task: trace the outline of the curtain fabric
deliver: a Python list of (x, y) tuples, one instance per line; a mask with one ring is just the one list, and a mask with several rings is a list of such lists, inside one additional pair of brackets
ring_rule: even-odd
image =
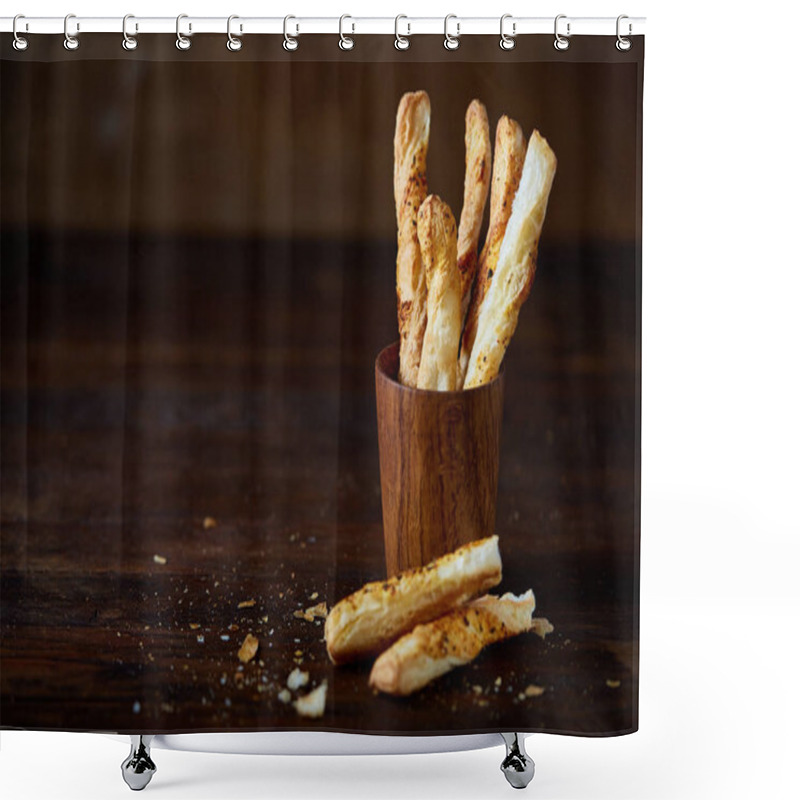
[[(622, 54), (609, 37), (577, 37), (560, 53), (546, 36), (519, 37), (513, 51), (500, 50), (495, 36), (464, 37), (458, 50), (446, 52), (438, 37), (414, 37), (409, 51), (396, 52), (391, 37), (356, 37), (353, 51), (340, 51), (336, 37), (302, 36), (297, 52), (285, 53), (277, 36), (247, 36), (241, 52), (227, 52), (223, 37), (196, 37), (191, 50), (179, 52), (172, 36), (147, 36), (129, 53), (114, 35), (87, 34), (76, 52), (65, 52), (59, 37), (35, 37), (26, 52), (16, 52), (4, 36), (0, 64), (2, 204), (2, 477), (0, 725), (7, 728), (149, 732), (312, 730), (418, 735), (507, 731), (610, 735), (637, 729), (640, 415), (641, 189), (643, 39)], [(496, 124), (506, 114), (529, 136), (538, 129), (559, 159), (538, 249), (536, 276), (503, 362), (503, 391), (494, 511), (503, 578), (485, 591), (535, 594), (534, 629), (488, 645), (477, 656), (401, 697), (370, 684), (376, 652), (340, 665), (329, 658), (325, 614), (368, 582), (388, 582), (374, 361), (398, 336), (393, 136), (401, 96), (426, 91), (431, 109), (426, 183), (460, 218), (465, 176), (465, 113), (473, 98), (485, 104), (493, 149)], [(394, 487), (413, 505), (421, 484)], [(487, 202), (479, 240), (482, 246), (490, 220)]]

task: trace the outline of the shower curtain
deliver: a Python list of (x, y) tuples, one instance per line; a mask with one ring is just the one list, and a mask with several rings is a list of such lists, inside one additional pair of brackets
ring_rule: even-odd
[[(441, 37), (419, 36), (403, 51), (387, 36), (355, 36), (352, 50), (337, 48), (338, 37), (308, 36), (291, 52), (274, 36), (250, 36), (233, 52), (220, 36), (198, 37), (182, 52), (171, 35), (147, 35), (135, 50), (122, 49), (119, 34), (86, 34), (73, 52), (56, 36), (33, 37), (26, 52), (0, 42), (2, 145), (2, 480), (0, 724), (3, 728), (144, 732), (317, 730), (414, 735), (512, 731), (611, 736), (637, 730), (640, 416), (641, 184), (643, 41), (622, 53), (610, 37), (575, 37), (567, 51), (554, 48), (552, 36), (526, 36), (504, 51), (495, 36), (464, 36), (457, 50), (443, 49)], [(463, 326), (473, 304), (481, 314), (474, 353), (485, 345), (497, 369), (470, 387), (459, 373)], [(496, 253), (484, 250), (507, 210)], [(543, 162), (555, 169), (549, 186), (538, 185)], [(404, 124), (426, 139), (403, 146)], [(501, 343), (500, 325), (513, 316), (516, 326)], [(469, 410), (486, 395), (489, 416)], [(408, 309), (423, 316), (416, 333)]]

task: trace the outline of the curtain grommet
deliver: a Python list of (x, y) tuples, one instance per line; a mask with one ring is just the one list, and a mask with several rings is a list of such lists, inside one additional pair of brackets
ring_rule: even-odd
[[(353, 20), (352, 16), (348, 14), (345, 14), (340, 17), (339, 24), (339, 41), (338, 45), (341, 50), (345, 51), (349, 51), (353, 49), (355, 45), (354, 39), (350, 36), (345, 36), (343, 30), (343, 25), (345, 20), (348, 19)], [(353, 22), (351, 34), (355, 32), (355, 25)]]
[(560, 14), (555, 17), (554, 24), (554, 45), (555, 49), (562, 52), (568, 50), (570, 45), (571, 26), (569, 21), (567, 21), (566, 28), (566, 37), (559, 32), (559, 21), (562, 19), (567, 19), (567, 15), (563, 14)]
[(184, 35), (181, 31), (180, 26), (182, 19), (188, 18), (188, 14), (179, 14), (176, 19), (176, 48), (182, 51), (190, 49), (192, 43), (189, 37), (191, 34), (191, 23), (189, 23), (189, 36)]
[[(294, 20), (297, 18), (292, 15), (288, 15), (284, 17), (283, 30), (284, 39), (283, 44), (283, 48), (287, 51), (292, 52), (298, 49), (299, 43), (296, 36), (291, 36), (288, 32), (288, 24), (290, 20)], [(299, 24), (296, 28), (298, 35), (299, 33)]]
[[(460, 46), (460, 42), (459, 38), (460, 34), (460, 22), (459, 22), (456, 14), (447, 14), (444, 20), (444, 38), (443, 45), (447, 50), (452, 51), (456, 50)], [(456, 32), (455, 36), (451, 35), (448, 28), (450, 19), (456, 19)]]
[[(621, 24), (622, 20), (627, 20), (630, 18), (626, 15), (621, 15), (617, 17), (616, 26), (616, 34), (617, 40), (615, 43), (617, 50), (621, 52), (626, 52), (630, 50), (632, 46), (632, 42), (631, 39), (622, 36), (621, 31)], [(628, 24), (628, 35), (629, 37), (633, 29), (630, 21)]]
[[(229, 51), (233, 52), (237, 52), (242, 49), (243, 44), (242, 39), (232, 34), (231, 25), (232, 21), (240, 18), (236, 15), (229, 15), (227, 23), (227, 39), (226, 46)], [(240, 27), (240, 34), (241, 32), (241, 25)]]
[(397, 50), (402, 51), (408, 50), (410, 46), (411, 27), (409, 22), (407, 25), (407, 32), (405, 37), (399, 34), (399, 21), (402, 19), (409, 19), (406, 15), (402, 14), (395, 17), (395, 40), (394, 45)]
[[(127, 23), (129, 19), (135, 19), (134, 14), (127, 14), (123, 17), (122, 28), (122, 39), (121, 46), (127, 51), (134, 51), (138, 46), (138, 41), (135, 35), (128, 34), (127, 29)], [(138, 24), (135, 24), (135, 30), (138, 30)]]
[[(499, 45), (502, 50), (508, 51), (514, 49), (516, 42), (515, 38), (516, 34), (516, 24), (513, 20), (513, 15), (509, 14), (503, 14), (500, 20), (500, 38)], [(506, 19), (512, 19), (512, 23), (511, 34), (506, 34), (504, 28)]]
[(66, 50), (71, 51), (77, 50), (80, 44), (77, 34), (80, 30), (79, 23), (76, 23), (76, 35), (72, 36), (69, 32), (69, 19), (76, 19), (76, 15), (70, 13), (65, 16), (64, 21), (64, 40), (63, 45)]
[[(19, 14), (14, 16), (12, 26), (13, 40), (12, 45), (15, 50), (21, 52), (27, 50), (29, 43), (27, 39), (19, 35), (18, 28), (18, 20), (25, 19), (25, 15)], [(27, 29), (27, 22), (26, 24), (26, 31)]]

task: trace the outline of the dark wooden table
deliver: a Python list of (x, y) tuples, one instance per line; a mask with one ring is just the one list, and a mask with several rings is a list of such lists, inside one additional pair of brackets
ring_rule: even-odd
[[(367, 686), (369, 663), (333, 669), (326, 656), (322, 624), (293, 614), (324, 599), (329, 605), (384, 572), (373, 370), (374, 355), (395, 336), (392, 243), (233, 241), (85, 235), (26, 235), (3, 232), (2, 293), (2, 479), (0, 725), (6, 727), (133, 732), (301, 729), (423, 734), (488, 730), (624, 733), (637, 728), (638, 548), (638, 286), (633, 245), (543, 245), (535, 287), (508, 355), (497, 525), (505, 565), (501, 591), (535, 590), (538, 609), (556, 628), (545, 640), (531, 634), (498, 645), (408, 699), (377, 696)], [(327, 709), (322, 719), (302, 718), (278, 696), (290, 671), (297, 665), (311, 675), (308, 689), (328, 680)], [(261, 646), (255, 660), (240, 666), (236, 651), (247, 633), (257, 635)], [(525, 696), (528, 685), (545, 687), (541, 696)]]

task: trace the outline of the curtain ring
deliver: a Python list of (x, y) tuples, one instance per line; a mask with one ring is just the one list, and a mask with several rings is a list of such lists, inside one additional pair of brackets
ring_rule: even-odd
[(568, 20), (566, 27), (566, 37), (561, 35), (558, 30), (559, 26), (559, 20), (568, 18), (566, 14), (560, 14), (555, 17), (554, 28), (554, 33), (555, 37), (554, 44), (555, 50), (564, 51), (568, 49), (570, 45), (569, 36), (571, 35), (570, 30), (570, 23)]
[(410, 42), (409, 38), (411, 34), (411, 30), (410, 23), (407, 23), (408, 30), (405, 37), (400, 35), (399, 30), (399, 21), (402, 19), (408, 19), (406, 15), (402, 14), (395, 17), (395, 40), (394, 45), (396, 49), (402, 51), (407, 50), (410, 46)]
[[(176, 19), (176, 46), (179, 50), (186, 51), (191, 47), (191, 41), (188, 37), (181, 33), (180, 27), (181, 19), (188, 18), (188, 14), (179, 14)], [(191, 36), (191, 23), (189, 23), (189, 31)]]
[[(297, 19), (291, 15), (287, 15), (284, 19), (283, 29), (284, 37), (283, 48), (288, 51), (293, 51), (297, 49), (299, 44), (297, 38), (290, 36), (288, 32), (288, 21)], [(297, 31), (299, 34), (299, 24), (297, 27)]]
[[(138, 45), (138, 42), (135, 36), (132, 36), (127, 33), (127, 20), (136, 18), (131, 14), (127, 14), (123, 17), (122, 28), (122, 47), (127, 51), (131, 51), (136, 49)], [(135, 26), (135, 30), (138, 31), (138, 22)]]
[[(76, 18), (76, 14), (67, 14), (64, 19), (64, 40), (63, 45), (66, 50), (73, 51), (79, 48), (79, 42), (77, 36), (72, 36), (69, 32), (68, 28), (69, 20)], [(79, 24), (76, 23), (76, 32), (79, 31)]]
[[(622, 36), (620, 31), (621, 27), (621, 21), (629, 19), (628, 15), (621, 15), (617, 18), (616, 29), (617, 40), (615, 44), (616, 48), (621, 52), (625, 52), (631, 49), (632, 43), (630, 39)], [(632, 31), (632, 27), (630, 23), (628, 23), (628, 34), (630, 35)]]
[[(340, 49), (348, 51), (353, 49), (355, 43), (353, 38), (344, 35), (343, 30), (343, 26), (344, 20), (353, 18), (349, 14), (345, 14), (340, 17), (339, 24), (339, 37), (340, 35), (339, 45)], [(352, 25), (352, 32), (355, 33), (355, 22)]]
[[(449, 14), (445, 17), (444, 24), (444, 40), (443, 44), (446, 50), (457, 50), (460, 44), (459, 38), (460, 32), (460, 22), (458, 22), (456, 14)], [(451, 19), (456, 19), (456, 33), (454, 37), (448, 32), (448, 24)]]
[[(17, 23), (19, 19), (25, 19), (25, 15), (19, 14), (14, 16), (12, 25), (13, 39), (13, 48), (18, 51), (23, 51), (27, 49), (29, 45), (29, 43), (27, 39), (19, 35), (17, 28)], [(27, 29), (27, 22), (26, 24), (26, 31)]]
[[(232, 21), (240, 18), (236, 15), (232, 15), (228, 17), (227, 26), (227, 35), (228, 39), (226, 46), (229, 51), (234, 52), (241, 50), (243, 43), (241, 38), (234, 36), (231, 31), (231, 25)], [(240, 25), (240, 32), (242, 30)]]
[(509, 14), (504, 14), (500, 20), (500, 40), (499, 44), (500, 48), (507, 51), (512, 49), (515, 47), (516, 23), (512, 21), (512, 31), (511, 35), (505, 34), (504, 27), (505, 20), (510, 18), (513, 19), (513, 15)]

